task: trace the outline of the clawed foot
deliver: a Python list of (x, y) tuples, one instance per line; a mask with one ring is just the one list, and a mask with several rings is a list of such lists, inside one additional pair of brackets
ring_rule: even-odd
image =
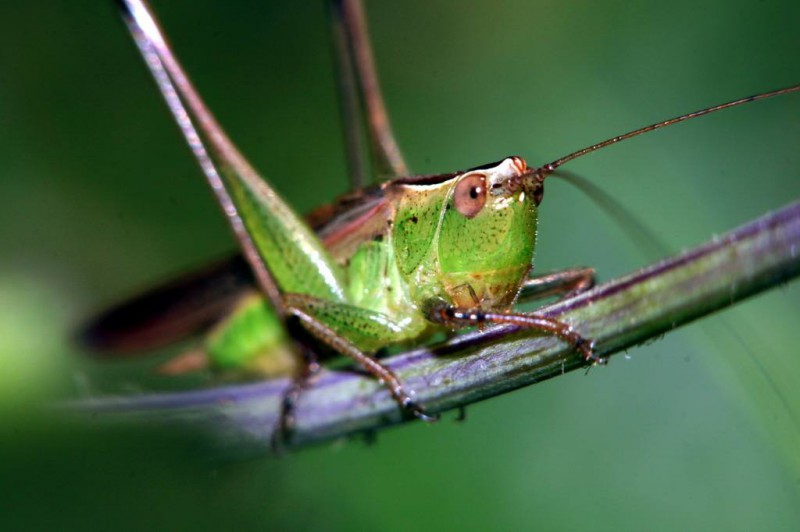
[(273, 453), (278, 456), (285, 455), (287, 444), (295, 427), (295, 423), (294, 410), (297, 397), (299, 393), (299, 388), (295, 386), (285, 394), (282, 400), (280, 416), (272, 433), (270, 440), (270, 447)]
[(609, 360), (605, 357), (600, 357), (594, 353), (594, 341), (586, 339), (580, 336), (578, 336), (574, 343), (574, 348), (582, 354), (585, 360), (593, 365), (606, 365)]
[(409, 413), (418, 419), (427, 423), (434, 423), (440, 420), (440, 415), (430, 415), (426, 414), (422, 406), (412, 400), (408, 397), (405, 397), (401, 402), (401, 406), (405, 412)]

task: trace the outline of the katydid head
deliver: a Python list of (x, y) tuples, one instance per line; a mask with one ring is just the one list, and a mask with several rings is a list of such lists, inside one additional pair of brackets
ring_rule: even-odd
[(520, 157), (509, 157), (501, 161), (434, 180), (399, 183), (397, 207), (393, 235), (401, 271), (410, 278), (418, 298), (440, 297), (462, 307), (502, 308), (512, 304), (520, 286), (531, 267), (535, 245), (537, 221), (537, 208), (541, 182)]
[(538, 185), (521, 157), (509, 157), (498, 163), (468, 171), (456, 179), (445, 202), (441, 217), (437, 242), (438, 274), (443, 289), (455, 305), (462, 307), (503, 308), (512, 305), (521, 284), (531, 268), (536, 238)]

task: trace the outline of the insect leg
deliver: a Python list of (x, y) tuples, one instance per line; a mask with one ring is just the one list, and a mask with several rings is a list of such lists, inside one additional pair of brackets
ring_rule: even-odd
[[(344, 63), (354, 66), (361, 103), (361, 109), (365, 114), (374, 162), (379, 176), (390, 177), (404, 176), (409, 174), (408, 168), (393, 133), (381, 90), (374, 61), (366, 19), (361, 0), (332, 0), (332, 8), (335, 34), (337, 30), (337, 24), (341, 24), (343, 47), (350, 55), (349, 59), (339, 59), (340, 66)], [(353, 97), (342, 93), (343, 106), (350, 105), (345, 102)], [(352, 91), (355, 83), (340, 84)], [(343, 76), (349, 73), (342, 71)]]
[(296, 317), (305, 331), (318, 341), (326, 345), (338, 353), (351, 359), (385, 385), (394, 399), (405, 411), (426, 422), (437, 421), (437, 417), (426, 414), (422, 406), (413, 400), (413, 394), (391, 370), (363, 351), (347, 338), (338, 333), (334, 328), (325, 321), (326, 313), (349, 314), (344, 320), (358, 321), (358, 328), (377, 330), (380, 326), (374, 321), (362, 318), (379, 317), (376, 313), (348, 305), (338, 304), (299, 294), (287, 294), (286, 302), (289, 312)]
[(592, 288), (595, 283), (594, 276), (595, 272), (593, 268), (576, 267), (528, 278), (523, 284), (516, 302), (521, 303), (529, 302), (557, 295), (561, 296), (560, 299), (565, 299)]
[(364, 142), (363, 130), (364, 122), (361, 104), (359, 100), (359, 90), (355, 70), (354, 60), (350, 45), (350, 41), (345, 23), (344, 4), (341, 0), (331, 0), (329, 4), (329, 15), (331, 23), (331, 36), (334, 53), (339, 99), (340, 111), (344, 133), (345, 150), (351, 188), (353, 190), (364, 188), (367, 183), (369, 171), (369, 163)]
[(258, 285), (280, 316), (285, 314), (278, 284), (269, 270), (252, 237), (226, 183), (226, 171), (241, 175), (250, 180), (259, 180), (254, 171), (232, 143), (209, 111), (184, 72), (167, 43), (150, 9), (143, 0), (126, 0), (119, 3), (123, 18), (181, 131), (190, 147), (227, 218), (243, 252), (255, 275)]
[(157, 23), (143, 0), (124, 0), (123, 16), (174, 117), (200, 165), (240, 245), (261, 290), (281, 318), (288, 317), (281, 292), (302, 292), (336, 301), (344, 300), (344, 276), (321, 242), (305, 223), (256, 172), (232, 143), (204, 103), (168, 45)]
[(428, 317), (433, 321), (450, 327), (467, 326), (477, 326), (485, 324), (497, 324), (514, 325), (520, 327), (544, 332), (556, 336), (573, 346), (577, 351), (581, 353), (587, 362), (591, 361), (595, 364), (605, 364), (607, 360), (594, 354), (593, 349), (593, 341), (585, 338), (575, 331), (569, 324), (550, 317), (536, 314), (510, 313), (504, 313), (488, 311), (478, 308), (461, 308), (443, 303), (431, 305), (428, 311)]
[(279, 419), (271, 438), (271, 448), (275, 454), (282, 454), (285, 445), (290, 439), (295, 426), (295, 408), (301, 394), (308, 386), (321, 369), (316, 353), (310, 347), (303, 345), (302, 350), (304, 363), (300, 371), (295, 377), (292, 383), (283, 395)]

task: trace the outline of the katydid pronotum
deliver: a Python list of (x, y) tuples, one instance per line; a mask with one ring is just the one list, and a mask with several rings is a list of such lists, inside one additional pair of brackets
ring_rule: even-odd
[[(533, 314), (514, 313), (513, 304), (540, 294), (569, 294), (592, 285), (592, 270), (576, 269), (544, 278), (529, 278), (535, 246), (537, 214), (545, 179), (566, 162), (626, 138), (735, 105), (799, 90), (798, 86), (746, 98), (672, 119), (601, 142), (538, 168), (529, 168), (522, 158), (514, 157), (460, 172), (410, 179), (390, 128), (378, 85), (359, 2), (345, 0), (332, 4), (343, 85), (342, 104), (349, 127), (348, 150), (353, 175), (362, 180), (367, 172), (357, 130), (359, 108), (364, 112), (376, 169), (395, 179), (348, 196), (328, 211), (320, 211), (307, 223), (297, 216), (251, 168), (223, 133), (187, 79), (143, 2), (126, 2), (126, 19), (135, 39), (234, 230), (245, 257), (124, 306), (100, 318), (87, 332), (96, 345), (113, 350), (158, 344), (196, 330), (217, 318), (200, 356), (180, 357), (165, 370), (182, 371), (200, 362), (221, 370), (256, 373), (267, 377), (301, 370), (299, 353), (305, 354), (307, 367), (316, 367), (312, 354), (324, 346), (353, 359), (383, 382), (403, 409), (422, 419), (432, 419), (402, 382), (370, 355), (392, 343), (422, 341), (433, 332), (491, 323), (511, 323), (558, 336), (581, 352), (589, 365), (605, 362), (592, 348), (591, 339), (582, 337), (571, 325)], [(195, 299), (182, 299), (183, 289), (201, 286), (226, 272), (229, 265), (245, 277), (252, 273), (257, 290), (234, 274), (233, 289), (198, 310)], [(155, 310), (156, 305), (186, 311), (180, 322), (164, 332), (163, 322), (126, 321), (132, 310)], [(157, 318), (175, 316), (162, 308)]]

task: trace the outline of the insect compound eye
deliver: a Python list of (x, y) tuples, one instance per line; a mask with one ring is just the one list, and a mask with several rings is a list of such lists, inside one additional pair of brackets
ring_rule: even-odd
[(482, 174), (476, 174), (464, 176), (456, 186), (454, 193), (454, 206), (458, 212), (468, 218), (473, 218), (479, 213), (485, 204), (487, 195), (486, 182), (486, 177)]

